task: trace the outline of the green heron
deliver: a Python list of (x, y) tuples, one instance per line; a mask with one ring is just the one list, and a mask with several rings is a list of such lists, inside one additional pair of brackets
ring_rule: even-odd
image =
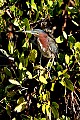
[(42, 30), (40, 29), (34, 29), (29, 31), (28, 30), (26, 31), (25, 32), (33, 34), (36, 38), (37, 36), (37, 39), (38, 47), (40, 51), (44, 57), (53, 59), (57, 57), (58, 53), (58, 48), (56, 44), (54, 39), (48, 36), (49, 35)]

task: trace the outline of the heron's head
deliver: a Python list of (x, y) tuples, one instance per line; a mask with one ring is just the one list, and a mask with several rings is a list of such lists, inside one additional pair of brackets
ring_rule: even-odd
[(26, 32), (32, 34), (37, 37), (39, 37), (40, 33), (41, 34), (43, 35), (46, 34), (43, 30), (39, 29), (35, 29), (31, 30), (27, 30)]

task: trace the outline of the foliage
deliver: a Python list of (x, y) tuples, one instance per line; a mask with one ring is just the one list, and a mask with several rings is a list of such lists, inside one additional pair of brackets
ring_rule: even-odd
[[(70, 120), (79, 119), (79, 98), (80, 88), (79, 90), (80, 82), (80, 42), (79, 38), (80, 32), (80, 4), (79, 0), (71, 0), (67, 1), (61, 0), (24, 0), (25, 1), (19, 0), (1, 0), (0, 3), (0, 119), (17, 120), (21, 119), (22, 120), (51, 120), (62, 120), (66, 119)], [(58, 46), (58, 59), (54, 63), (51, 68), (50, 74), (47, 70), (47, 67), (51, 67), (51, 63), (47, 58), (41, 57), (40, 51), (38, 49), (35, 37), (30, 34), (28, 34), (24, 31), (32, 29), (33, 28), (43, 29), (46, 33), (47, 32), (49, 36), (54, 37), (56, 42)], [(41, 58), (41, 64), (39, 63)]]

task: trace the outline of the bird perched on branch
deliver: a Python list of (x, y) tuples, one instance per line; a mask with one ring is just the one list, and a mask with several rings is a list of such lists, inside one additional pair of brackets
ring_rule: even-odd
[(43, 30), (39, 29), (34, 29), (32, 30), (31, 30), (27, 31), (29, 30), (25, 31), (25, 32), (33, 34), (36, 38), (37, 36), (37, 39), (38, 47), (43, 56), (47, 58), (53, 59), (57, 57), (58, 53), (58, 47), (55, 42), (54, 38), (49, 37), (47, 33), (46, 34)]

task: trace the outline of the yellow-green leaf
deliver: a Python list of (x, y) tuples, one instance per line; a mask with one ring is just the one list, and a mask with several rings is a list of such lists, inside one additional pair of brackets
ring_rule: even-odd
[(19, 66), (20, 71), (23, 67), (22, 62), (20, 62), (19, 65)]
[(64, 42), (60, 39), (60, 35), (57, 39), (56, 37), (56, 41), (57, 43), (61, 43)]
[(76, 49), (77, 47), (80, 51), (80, 42), (76, 42), (74, 48)]
[(12, 120), (16, 120), (15, 116)]
[(54, 90), (55, 83), (52, 83), (51, 90), (51, 91), (55, 91)]
[(30, 62), (34, 63), (37, 57), (37, 52), (34, 48), (33, 50), (31, 50), (29, 55), (28, 58)]
[(74, 91), (74, 87), (72, 82), (70, 81), (72, 80), (66, 79), (63, 77), (60, 83), (67, 88), (72, 91)]
[(66, 65), (67, 64), (69, 64), (69, 57), (66, 53), (65, 58)]
[(46, 79), (42, 76), (39, 76), (40, 83), (41, 82), (45, 84), (47, 84), (47, 83)]
[(42, 107), (42, 111), (45, 115), (45, 112), (46, 104), (43, 104)]
[(52, 112), (54, 116), (54, 118), (58, 118), (59, 116), (59, 111), (58, 113), (59, 106), (56, 102), (52, 102)]
[(9, 68), (5, 67), (4, 68), (4, 72), (5, 72), (7, 76), (11, 76), (12, 74)]
[(32, 74), (28, 71), (25, 73), (27, 74), (29, 79), (32, 79)]
[(72, 80), (66, 79), (65, 80), (65, 84), (68, 89), (72, 91), (74, 91), (74, 87), (72, 82), (70, 81)]
[(20, 104), (24, 102), (25, 101), (24, 97), (20, 97), (17, 101), (17, 104)]
[(58, 77), (63, 74), (62, 73), (60, 70), (58, 73)]
[(31, 5), (32, 9), (36, 10), (37, 12), (37, 7), (35, 3), (32, 3)]
[(19, 105), (15, 107), (14, 111), (17, 111), (18, 113), (24, 110), (26, 107), (27, 102), (24, 102)]

